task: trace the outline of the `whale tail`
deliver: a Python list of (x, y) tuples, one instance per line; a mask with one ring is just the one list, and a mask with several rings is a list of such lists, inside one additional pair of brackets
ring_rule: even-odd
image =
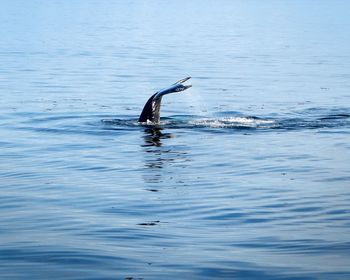
[(180, 80), (168, 87), (154, 93), (148, 100), (144, 106), (143, 110), (140, 116), (138, 121), (141, 122), (150, 122), (154, 124), (158, 124), (160, 121), (160, 110), (162, 97), (167, 94), (169, 94), (175, 92), (181, 92), (191, 87), (193, 85), (184, 85), (183, 83), (190, 79), (192, 77), (187, 77), (185, 78)]

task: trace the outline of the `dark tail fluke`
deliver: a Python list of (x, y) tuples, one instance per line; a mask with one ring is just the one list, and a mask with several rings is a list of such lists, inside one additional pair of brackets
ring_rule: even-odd
[(144, 106), (143, 110), (140, 116), (138, 121), (143, 123), (146, 122), (150, 122), (154, 124), (158, 124), (160, 121), (160, 110), (162, 97), (167, 94), (169, 94), (175, 92), (180, 92), (185, 90), (191, 87), (191, 85), (184, 85), (182, 84), (191, 78), (192, 77), (187, 77), (185, 78), (180, 80), (168, 87), (157, 92), (150, 97)]

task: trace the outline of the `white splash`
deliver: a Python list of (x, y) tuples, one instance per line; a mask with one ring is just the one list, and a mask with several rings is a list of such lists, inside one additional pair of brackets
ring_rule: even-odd
[(193, 120), (189, 122), (192, 125), (197, 126), (201, 126), (213, 128), (220, 128), (241, 127), (258, 127), (264, 125), (272, 125), (276, 122), (273, 120), (259, 119), (255, 118), (245, 117), (227, 117), (225, 118), (208, 118), (197, 120)]

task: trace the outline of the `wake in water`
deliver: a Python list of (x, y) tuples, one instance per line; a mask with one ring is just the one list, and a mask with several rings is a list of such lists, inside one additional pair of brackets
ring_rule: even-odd
[(308, 129), (327, 128), (350, 127), (350, 109), (335, 109), (331, 110), (321, 109), (309, 109), (301, 112), (285, 115), (278, 117), (267, 117), (245, 116), (236, 112), (222, 112), (217, 117), (207, 118), (193, 115), (179, 116), (174, 116), (167, 118), (162, 118), (159, 124), (140, 124), (137, 119), (108, 119), (102, 120), (103, 124), (114, 126), (115, 128), (130, 127), (153, 127), (155, 126), (161, 128), (189, 128), (194, 129), (198, 128), (215, 129), (255, 129), (265, 130), (274, 129), (289, 130)]
[(105, 124), (117, 126), (138, 127), (149, 127), (172, 128), (253, 128), (264, 127), (266, 128), (273, 127), (276, 120), (262, 119), (255, 117), (234, 117), (212, 118), (206, 118), (195, 116), (188, 116), (181, 118), (178, 116), (163, 118), (159, 124), (145, 123), (140, 123), (135, 119), (105, 119), (101, 121)]

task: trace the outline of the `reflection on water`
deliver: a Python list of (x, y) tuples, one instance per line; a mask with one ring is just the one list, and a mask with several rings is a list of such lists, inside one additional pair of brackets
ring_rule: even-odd
[(143, 177), (146, 184), (150, 183), (154, 185), (150, 190), (157, 190), (155, 184), (164, 182), (168, 179), (169, 175), (169, 170), (171, 170), (176, 162), (183, 161), (187, 157), (187, 152), (183, 150), (179, 151), (176, 145), (170, 145), (164, 146), (162, 142), (165, 140), (170, 139), (175, 137), (175, 134), (161, 132), (164, 130), (157, 126), (149, 127), (144, 130), (144, 139), (145, 143), (140, 146), (143, 148), (146, 171), (143, 173)]
[[(170, 138), (172, 137), (171, 134), (162, 134), (162, 129), (160, 128), (155, 127), (145, 128), (145, 135), (144, 137), (145, 141), (145, 145), (142, 146), (146, 147), (153, 146), (159, 147), (162, 145), (161, 140), (162, 139), (166, 138)], [(146, 150), (150, 152), (152, 151), (148, 150)]]

